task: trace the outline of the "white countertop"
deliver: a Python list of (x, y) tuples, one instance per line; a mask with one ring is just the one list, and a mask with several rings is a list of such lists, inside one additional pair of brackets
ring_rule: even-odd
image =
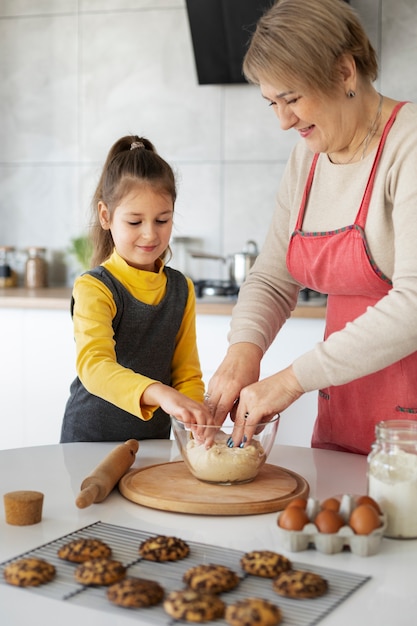
[[(69, 313), (72, 290), (68, 287), (52, 287), (33, 289), (21, 287), (0, 288), (0, 309), (32, 309), (63, 310)], [(205, 297), (196, 299), (196, 315), (221, 315), (230, 317), (236, 301), (236, 297)], [(308, 302), (301, 302), (292, 313), (292, 317), (301, 318), (324, 318), (326, 310), (325, 299), (314, 299)]]
[[(363, 586), (319, 623), (326, 625), (349, 626), (355, 624), (410, 626), (414, 624), (417, 607), (415, 576), (417, 564), (417, 540), (402, 540), (383, 539), (380, 552), (371, 557), (361, 557), (346, 551), (333, 555), (322, 554), (314, 549), (296, 553), (286, 553), (279, 544), (276, 531), (277, 513), (247, 516), (221, 517), (179, 514), (147, 508), (128, 501), (115, 489), (104, 502), (79, 510), (74, 504), (82, 481), (116, 444), (79, 443), (6, 450), (0, 451), (1, 492), (26, 489), (42, 491), (45, 495), (42, 522), (31, 526), (12, 526), (5, 523), (3, 509), (0, 515), (0, 563), (99, 520), (156, 534), (170, 534), (192, 541), (246, 551), (256, 549), (272, 549), (304, 564), (329, 567), (372, 577)], [(366, 458), (362, 456), (307, 448), (276, 445), (267, 461), (298, 473), (308, 481), (311, 495), (321, 500), (332, 495), (344, 493), (366, 493)], [(1, 623), (13, 626), (31, 622), (33, 617), (45, 626), (59, 622), (60, 626), (79, 624), (93, 626), (116, 626), (130, 623), (133, 615), (121, 612), (116, 616), (95, 609), (72, 605), (59, 600), (43, 597), (29, 591), (2, 584), (0, 588)], [(142, 467), (178, 459), (176, 445), (171, 441), (142, 441), (133, 467)], [(137, 619), (138, 625), (147, 623)]]

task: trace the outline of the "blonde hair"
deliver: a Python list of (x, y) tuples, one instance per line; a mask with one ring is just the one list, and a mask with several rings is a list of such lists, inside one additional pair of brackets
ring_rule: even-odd
[[(151, 185), (156, 191), (170, 195), (174, 206), (177, 194), (175, 176), (171, 167), (156, 151), (154, 146), (148, 139), (134, 135), (129, 135), (121, 138), (112, 146), (108, 154), (96, 189), (92, 201), (92, 220), (90, 230), (90, 239), (92, 243), (93, 251), (91, 262), (92, 268), (100, 264), (112, 254), (114, 247), (114, 243), (110, 230), (103, 230), (100, 223), (97, 208), (99, 202), (103, 202), (107, 207), (111, 218), (116, 207), (127, 194), (138, 185), (145, 184)], [(169, 246), (160, 257), (163, 261), (171, 252)]]
[(343, 54), (351, 54), (356, 62), (357, 70), (360, 75), (371, 82), (377, 78), (378, 68), (375, 51), (355, 11), (343, 0), (279, 0), (259, 19), (244, 59), (243, 70), (248, 81), (257, 84), (263, 82), (291, 87), (306, 87), (315, 92), (332, 93), (338, 81), (337, 62)]

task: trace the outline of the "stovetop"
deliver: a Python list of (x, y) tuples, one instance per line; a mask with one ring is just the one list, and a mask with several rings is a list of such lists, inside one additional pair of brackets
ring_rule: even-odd
[(205, 279), (194, 281), (195, 290), (197, 298), (202, 298), (208, 296), (215, 296), (226, 297), (237, 296), (239, 289), (238, 285), (229, 280), (216, 280), (212, 279), (204, 280)]
[[(225, 299), (236, 298), (239, 292), (239, 286), (229, 280), (213, 279), (202, 279), (193, 281), (194, 282), (196, 297), (200, 299), (208, 297), (224, 298)], [(324, 306), (326, 303), (326, 296), (311, 289), (305, 288), (300, 290), (298, 301), (298, 306)]]

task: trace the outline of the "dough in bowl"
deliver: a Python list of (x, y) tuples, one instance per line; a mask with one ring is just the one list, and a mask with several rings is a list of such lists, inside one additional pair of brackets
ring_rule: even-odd
[(190, 469), (194, 476), (200, 480), (215, 483), (227, 483), (248, 482), (254, 479), (265, 460), (265, 452), (259, 441), (253, 440), (243, 448), (238, 447), (228, 448), (227, 443), (230, 436), (220, 430), (216, 435), (212, 448), (206, 449), (204, 444), (198, 444), (194, 439), (190, 439), (186, 448), (186, 453)]

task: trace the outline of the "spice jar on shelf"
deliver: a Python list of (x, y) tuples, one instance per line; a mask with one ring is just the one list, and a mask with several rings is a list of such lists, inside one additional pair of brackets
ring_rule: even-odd
[(17, 274), (12, 266), (12, 256), (15, 250), (15, 248), (11, 246), (0, 246), (0, 287), (13, 287), (17, 285)]
[(41, 247), (36, 247), (32, 246), (32, 247), (27, 248), (28, 257), (26, 262), (25, 273), (25, 286), (28, 288), (42, 288), (47, 286), (47, 263), (45, 257), (46, 249)]
[(379, 422), (375, 427), (376, 440), (368, 457), (368, 495), (378, 502), (380, 507), (387, 517), (387, 527), (383, 536), (394, 538), (417, 538), (417, 420), (409, 419), (402, 420), (390, 420)]

